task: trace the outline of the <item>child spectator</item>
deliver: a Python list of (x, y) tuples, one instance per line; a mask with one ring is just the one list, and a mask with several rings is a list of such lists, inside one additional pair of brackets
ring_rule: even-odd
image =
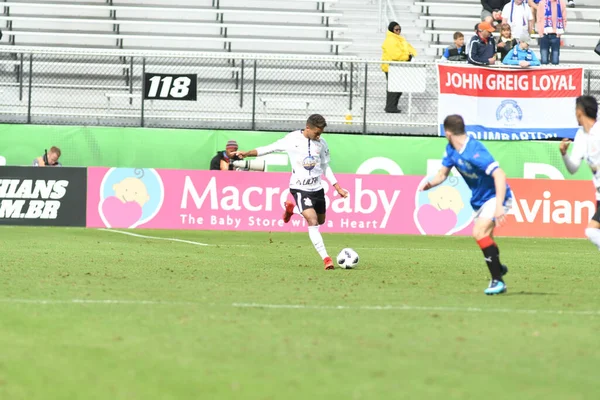
[(450, 45), (445, 51), (442, 57), (442, 61), (454, 61), (463, 62), (467, 60), (467, 57), (464, 44), (464, 36), (462, 32), (455, 32), (453, 36), (454, 44)]
[(518, 65), (524, 68), (531, 66), (540, 66), (540, 62), (535, 54), (529, 47), (530, 37), (527, 33), (523, 33), (520, 37), (520, 40), (518, 46), (515, 46), (506, 56), (503, 60), (503, 64), (512, 65)]
[(517, 40), (512, 37), (512, 32), (510, 24), (502, 24), (500, 27), (500, 36), (499, 41), (497, 45), (497, 51), (498, 61), (503, 61), (507, 54), (511, 51), (513, 47), (517, 45)]

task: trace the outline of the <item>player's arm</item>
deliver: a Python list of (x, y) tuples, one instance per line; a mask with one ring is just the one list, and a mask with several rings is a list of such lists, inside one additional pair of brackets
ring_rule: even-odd
[(287, 147), (286, 144), (287, 142), (285, 137), (269, 145), (257, 148), (252, 150), (246, 151), (238, 151), (234, 154), (241, 158), (263, 156), (275, 152), (281, 152), (285, 151)]
[(437, 186), (444, 182), (448, 177), (450, 172), (451, 168), (444, 166), (443, 165), (431, 181), (425, 183), (420, 189), (420, 191), (425, 191)]
[(348, 197), (348, 192), (341, 187), (338, 182), (329, 164), (330, 162), (330, 156), (328, 147), (325, 141), (321, 151), (321, 167), (326, 178), (329, 182), (336, 190), (339, 195), (344, 198)]
[(576, 173), (579, 168), (584, 155), (582, 143), (584, 142), (579, 141), (575, 138), (572, 151), (570, 155), (566, 152), (572, 140), (565, 138), (560, 142), (559, 148), (564, 164), (568, 171), (572, 174)]

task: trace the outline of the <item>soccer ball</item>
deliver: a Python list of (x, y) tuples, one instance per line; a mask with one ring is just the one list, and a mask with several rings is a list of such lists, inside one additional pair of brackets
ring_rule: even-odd
[(343, 248), (337, 257), (337, 262), (340, 267), (344, 269), (350, 269), (354, 268), (358, 265), (359, 261), (359, 256), (357, 252), (350, 248)]

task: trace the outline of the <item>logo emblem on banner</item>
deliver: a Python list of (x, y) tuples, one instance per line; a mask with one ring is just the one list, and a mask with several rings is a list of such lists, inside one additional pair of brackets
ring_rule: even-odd
[(496, 111), (496, 119), (500, 122), (504, 123), (505, 126), (513, 126), (520, 122), (523, 118), (523, 114), (522, 110), (519, 105), (515, 100), (509, 99), (501, 102)]
[(100, 196), (101, 200), (98, 207), (100, 217), (107, 228), (135, 228), (149, 221), (157, 215), (162, 205), (164, 198), (164, 187), (160, 175), (153, 169), (113, 168), (107, 171), (100, 186)]

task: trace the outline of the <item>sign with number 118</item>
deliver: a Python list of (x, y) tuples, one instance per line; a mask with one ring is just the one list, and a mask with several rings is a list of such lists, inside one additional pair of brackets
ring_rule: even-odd
[(191, 74), (180, 75), (168, 74), (144, 73), (144, 87), (145, 85), (144, 96), (145, 100), (176, 100), (197, 101), (197, 75)]

